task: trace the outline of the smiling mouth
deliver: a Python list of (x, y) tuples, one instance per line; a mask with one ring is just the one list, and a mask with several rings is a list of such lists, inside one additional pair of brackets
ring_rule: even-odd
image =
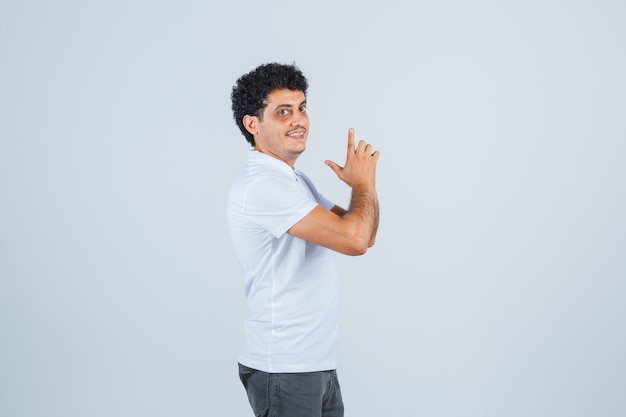
[(299, 130), (297, 131), (291, 132), (286, 135), (289, 137), (295, 139), (300, 139), (304, 138), (305, 135), (305, 131), (303, 130)]

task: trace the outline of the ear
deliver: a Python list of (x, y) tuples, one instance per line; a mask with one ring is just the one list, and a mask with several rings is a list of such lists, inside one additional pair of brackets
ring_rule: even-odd
[(243, 120), (242, 119), (243, 125), (249, 133), (250, 133), (254, 136), (256, 136), (258, 132), (258, 125), (259, 121), (257, 116), (244, 115)]

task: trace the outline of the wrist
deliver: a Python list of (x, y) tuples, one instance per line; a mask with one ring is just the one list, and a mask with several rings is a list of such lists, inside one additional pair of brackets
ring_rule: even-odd
[(375, 183), (356, 183), (358, 184), (353, 184), (351, 187), (353, 191), (364, 192), (375, 192), (376, 188)]

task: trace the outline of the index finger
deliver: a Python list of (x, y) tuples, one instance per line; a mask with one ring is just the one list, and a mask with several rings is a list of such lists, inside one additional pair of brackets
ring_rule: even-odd
[(348, 132), (348, 149), (347, 147), (348, 154), (353, 153), (354, 153), (355, 149), (354, 144), (354, 129), (352, 128), (350, 128)]

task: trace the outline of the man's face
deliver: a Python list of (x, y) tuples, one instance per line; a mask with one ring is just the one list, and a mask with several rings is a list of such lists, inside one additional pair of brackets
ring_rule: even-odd
[(297, 158), (305, 149), (309, 126), (309, 120), (306, 111), (306, 99), (303, 92), (286, 89), (278, 89), (270, 93), (266, 98), (267, 105), (263, 111), (263, 119), (255, 118), (255, 128), (253, 134), (255, 138), (255, 148), (259, 151), (269, 154), (287, 163), (293, 168)]

